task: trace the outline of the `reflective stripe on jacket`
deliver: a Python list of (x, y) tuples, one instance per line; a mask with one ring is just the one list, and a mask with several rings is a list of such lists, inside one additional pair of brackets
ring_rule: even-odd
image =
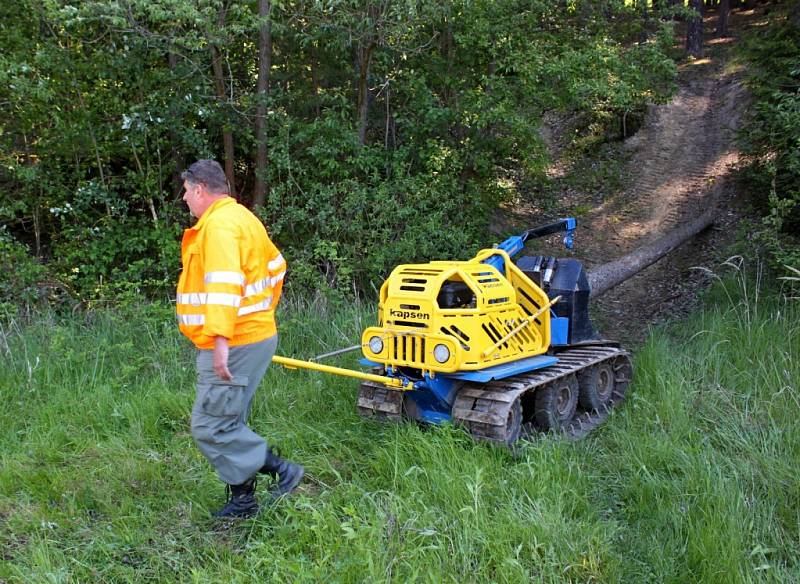
[(180, 330), (200, 349), (212, 349), (215, 335), (228, 338), (231, 346), (254, 343), (268, 338), (276, 333), (274, 312), (279, 300), (286, 268), (283, 256), (269, 238), (261, 221), (247, 209), (232, 198), (226, 197), (214, 202), (192, 228), (185, 230), (182, 242), (182, 270), (177, 287), (176, 306)]

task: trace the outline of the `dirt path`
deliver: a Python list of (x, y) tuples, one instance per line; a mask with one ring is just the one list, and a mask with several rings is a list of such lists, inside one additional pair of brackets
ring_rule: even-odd
[[(682, 65), (679, 76), (679, 89), (670, 103), (651, 108), (641, 129), (624, 144), (631, 154), (626, 173), (630, 177), (629, 186), (609, 197), (579, 220), (577, 256), (584, 260), (589, 268), (617, 258), (669, 231), (673, 227), (715, 205), (719, 210), (718, 220), (712, 228), (597, 300), (592, 308), (596, 324), (603, 335), (635, 347), (643, 341), (650, 326), (684, 315), (695, 307), (697, 294), (709, 281), (708, 273), (694, 268), (701, 266), (713, 268), (720, 262), (718, 250), (731, 240), (738, 218), (730, 175), (740, 159), (733, 140), (747, 100), (740, 74), (727, 65), (735, 38), (715, 39), (709, 32), (705, 49), (705, 58)], [(708, 32), (715, 24), (713, 17), (706, 22)]]
[(593, 211), (584, 222), (586, 229), (596, 233), (606, 234), (609, 238), (597, 239), (592, 242), (604, 258), (615, 252), (626, 252), (661, 235), (685, 218), (699, 213), (718, 202), (721, 184), (739, 159), (733, 145), (734, 132), (738, 124), (742, 93), (740, 85), (718, 75), (708, 75), (683, 85), (670, 103), (653, 108), (644, 127), (626, 142), (626, 147), (635, 151), (628, 167), (635, 181), (621, 196)]

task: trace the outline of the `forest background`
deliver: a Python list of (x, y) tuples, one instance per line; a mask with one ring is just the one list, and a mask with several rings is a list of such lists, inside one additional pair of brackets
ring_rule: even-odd
[[(333, 290), (346, 294), (372, 288), (395, 264), (455, 256), (491, 242), (487, 230), (496, 208), (544, 196), (547, 159), (541, 130), (546, 115), (568, 116), (571, 149), (584, 152), (634, 133), (649, 105), (670, 99), (676, 72), (676, 26), (697, 24), (703, 3), (596, 1), (360, 1), (110, 0), (81, 2), (16, 0), (0, 6), (0, 300), (4, 314), (13, 314), (48, 296), (77, 301), (116, 300), (127, 294), (165, 299), (171, 294), (179, 269), (179, 233), (191, 223), (181, 198), (180, 171), (197, 158), (216, 158), (224, 164), (234, 195), (260, 215), (291, 265), (290, 285), (297, 290)], [(743, 131), (760, 196), (758, 203), (769, 224), (760, 230), (777, 263), (798, 265), (790, 234), (798, 227), (800, 186), (797, 3), (776, 4), (774, 25), (751, 42), (754, 100), (748, 125)], [(718, 10), (726, 16), (732, 3), (725, 1)]]

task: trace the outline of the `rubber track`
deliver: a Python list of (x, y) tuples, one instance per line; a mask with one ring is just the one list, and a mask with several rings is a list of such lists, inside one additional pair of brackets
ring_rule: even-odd
[(368, 381), (360, 383), (357, 401), (357, 405), (358, 411), (361, 416), (374, 418), (382, 420), (397, 421), (401, 420), (403, 401), (403, 392), (396, 390), (390, 389), (382, 384)]
[[(452, 411), (453, 421), (466, 427), (475, 438), (494, 441), (510, 445), (516, 437), (509, 435), (506, 425), (513, 404), (524, 395), (568, 375), (577, 374), (588, 367), (605, 362), (610, 362), (615, 372), (615, 388), (611, 398), (600, 410), (579, 411), (563, 431), (569, 438), (580, 439), (605, 421), (613, 407), (623, 400), (632, 374), (632, 366), (629, 353), (615, 345), (574, 347), (555, 353), (559, 360), (557, 364), (537, 371), (479, 385), (470, 383), (463, 386), (456, 397)], [(524, 430), (531, 432), (530, 424), (526, 424)]]
[[(523, 395), (565, 376), (576, 374), (590, 366), (605, 362), (612, 362), (616, 375), (615, 389), (609, 402), (601, 410), (579, 411), (563, 432), (570, 438), (580, 439), (604, 422), (610, 412), (624, 397), (631, 378), (632, 368), (629, 354), (614, 344), (577, 346), (555, 353), (559, 360), (556, 365), (537, 371), (479, 385), (467, 383), (460, 389), (453, 406), (453, 422), (464, 425), (475, 438), (511, 445), (516, 438), (509, 440), (506, 423), (515, 401)], [(367, 381), (360, 384), (357, 405), (360, 416), (387, 421), (401, 421), (403, 404), (402, 392), (386, 388), (381, 384)], [(522, 430), (529, 434), (535, 432), (529, 423)]]

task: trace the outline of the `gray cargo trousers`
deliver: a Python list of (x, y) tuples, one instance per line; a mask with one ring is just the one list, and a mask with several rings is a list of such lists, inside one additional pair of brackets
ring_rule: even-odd
[(264, 464), (267, 450), (267, 442), (246, 425), (254, 395), (276, 350), (278, 339), (277, 334), (261, 342), (231, 347), (229, 351), (228, 367), (233, 377), (230, 381), (220, 379), (213, 369), (213, 350), (198, 350), (196, 359), (197, 371), (196, 397), (191, 416), (191, 433), (200, 451), (216, 471), (220, 479), (227, 484), (238, 485), (253, 477)]

